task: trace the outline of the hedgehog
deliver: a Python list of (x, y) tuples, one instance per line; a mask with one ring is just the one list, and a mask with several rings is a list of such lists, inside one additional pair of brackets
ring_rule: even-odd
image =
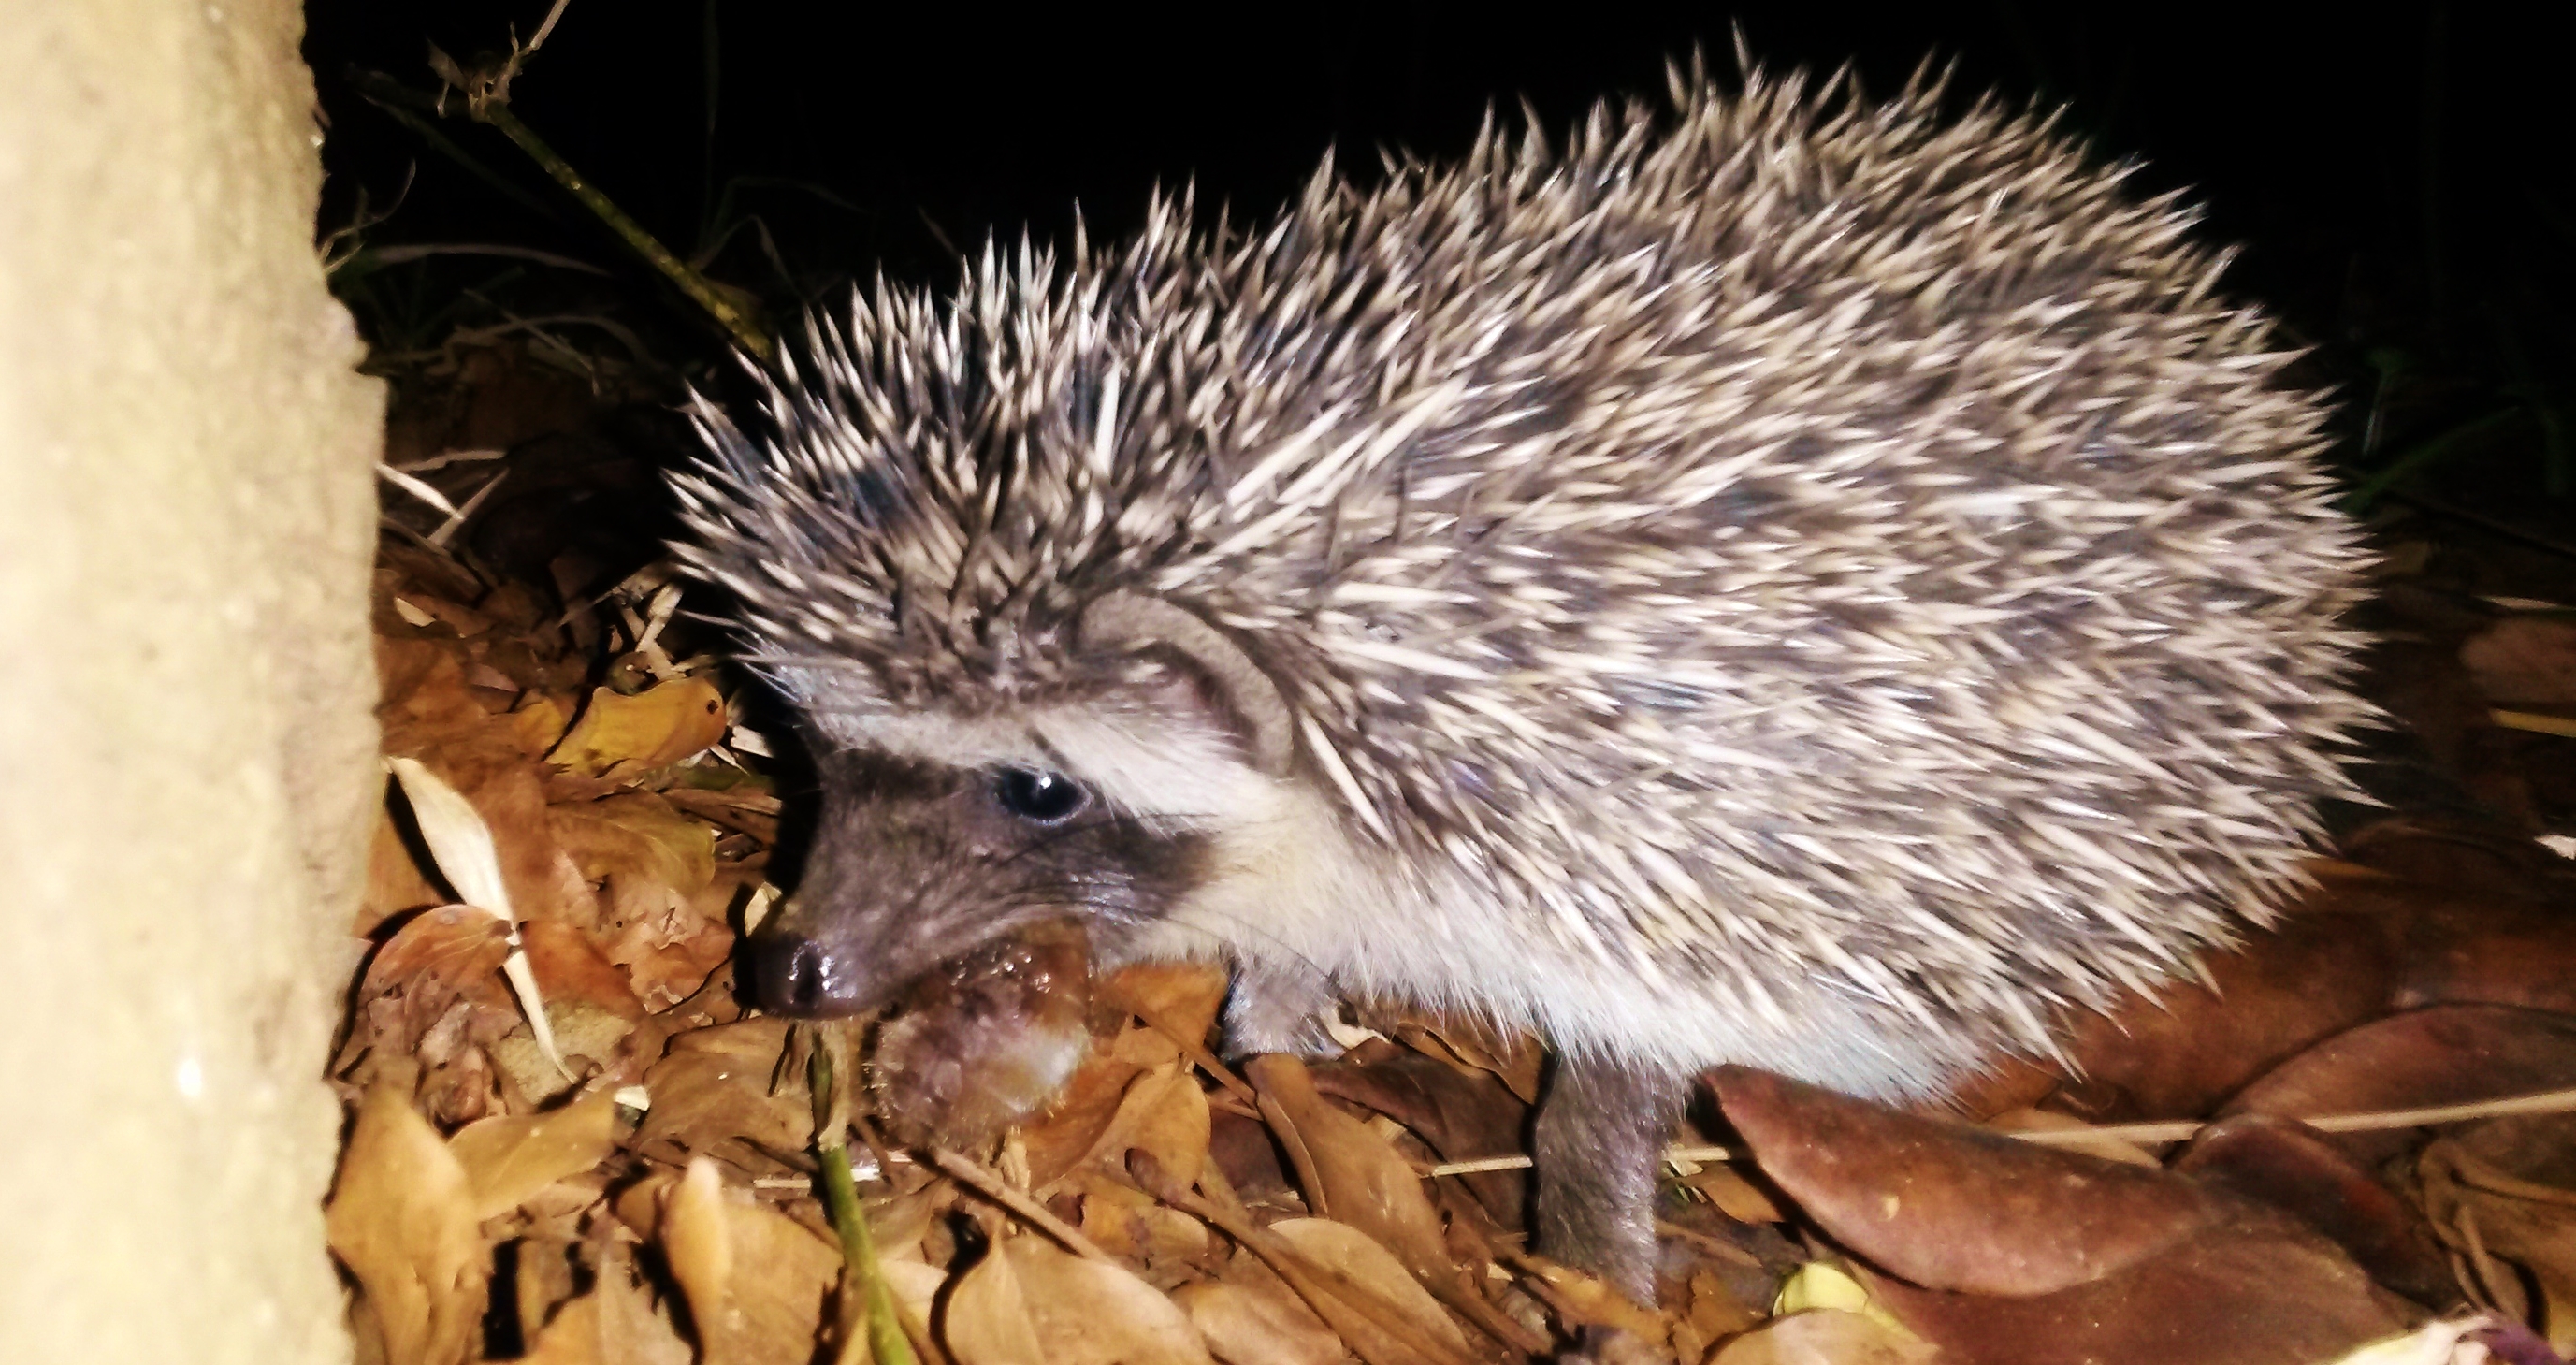
[(984, 251), (945, 298), (880, 282), (771, 369), (745, 422), (698, 403), (705, 457), (677, 478), (687, 571), (727, 593), (743, 656), (787, 701), (813, 754), (822, 807), (796, 898), (746, 950), (759, 1003), (795, 1015), (863, 1013), (935, 965), (1048, 918), (1079, 918), (1103, 963), (1196, 958), (1231, 964), (1224, 1041), (1235, 1054), (1325, 1050), (1343, 997), (1393, 1001), (1536, 1033), (1554, 1055), (1534, 1130), (1538, 1245), (1652, 1301), (1655, 1164), (1700, 1070), (1739, 1061), (1869, 1098), (1931, 1098), (2003, 1054), (2049, 1053), (2068, 1013), (2164, 982), (2273, 915), (2320, 833), (2319, 800), (2353, 797), (2341, 737), (2373, 713), (2348, 688), (2366, 554), (2322, 464), (2328, 407), (2292, 384), (2266, 314), (2230, 299), (2180, 197), (2138, 198), (2044, 113), (1985, 99), (1950, 115), (1938, 73), (1875, 101), (1846, 79), (1745, 72), (1725, 83), (1676, 65), (1668, 107), (1604, 102), (1561, 141), (1492, 118), (1455, 165), (1393, 155), (1366, 186), (1324, 168), (1266, 223), (1202, 227), (1188, 192), (1160, 196), (1123, 246)]

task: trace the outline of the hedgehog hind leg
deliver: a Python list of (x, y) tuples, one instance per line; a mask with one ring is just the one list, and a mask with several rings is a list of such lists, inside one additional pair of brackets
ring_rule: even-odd
[(1230, 1055), (1240, 1057), (1278, 1053), (1307, 1057), (1326, 1057), (1339, 1053), (1329, 1025), (1338, 1018), (1339, 996), (1328, 977), (1311, 967), (1247, 959), (1239, 961), (1224, 1007), (1225, 1045)]
[(1658, 1250), (1653, 1223), (1661, 1152), (1680, 1120), (1690, 1089), (1690, 1075), (1606, 1057), (1559, 1053), (1534, 1124), (1533, 1143), (1536, 1182), (1535, 1245), (1543, 1255), (1604, 1277), (1642, 1305), (1654, 1305)]

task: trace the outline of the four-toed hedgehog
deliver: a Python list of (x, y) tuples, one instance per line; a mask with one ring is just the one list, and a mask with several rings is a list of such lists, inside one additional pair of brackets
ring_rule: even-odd
[(797, 709), (822, 779), (823, 810), (796, 904), (752, 946), (762, 1002), (799, 1014), (865, 1011), (932, 966), (1045, 918), (1080, 917), (1103, 960), (1222, 957), (1237, 970), (1226, 1022), (1236, 1050), (1313, 1050), (1340, 993), (1463, 1012), (1542, 1035), (1558, 1058), (1537, 1129), (1541, 1245), (1651, 1294), (1653, 1159), (1696, 1070), (1737, 1060), (1871, 1097), (1927, 1096), (2002, 1051), (2045, 1049), (2063, 1011), (2161, 980), (2255, 921), (2295, 878), (2319, 797), (2349, 794), (2336, 737), (2369, 712), (2345, 687), (2365, 556), (2320, 467), (2324, 406), (2279, 380), (2288, 359), (2261, 314), (2227, 299), (2185, 207), (2136, 198), (2045, 119), (1981, 105), (1945, 119), (1935, 81), (1884, 102), (1754, 72), (1732, 94), (1682, 72), (1669, 111), (1602, 106), (1562, 144), (1488, 129), (1456, 166), (1398, 159), (1367, 189), (1322, 171), (1292, 206), (1254, 229), (1195, 230), (1188, 200), (1160, 202), (1124, 247), (984, 256), (948, 299), (880, 285), (777, 370), (756, 422), (700, 411), (712, 458), (681, 480), (691, 570), (731, 593), (750, 660)]

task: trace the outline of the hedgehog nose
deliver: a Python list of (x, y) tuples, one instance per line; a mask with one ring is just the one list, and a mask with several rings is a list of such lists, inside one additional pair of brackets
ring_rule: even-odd
[(856, 975), (823, 944), (800, 934), (778, 932), (753, 936), (745, 949), (754, 1003), (767, 1013), (798, 1017), (826, 1017), (856, 1014), (868, 1006)]

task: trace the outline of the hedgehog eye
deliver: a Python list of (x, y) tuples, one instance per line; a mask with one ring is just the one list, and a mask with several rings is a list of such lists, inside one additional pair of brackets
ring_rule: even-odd
[(1035, 824), (1050, 825), (1061, 823), (1084, 810), (1090, 803), (1090, 794), (1082, 785), (1060, 774), (1034, 769), (1013, 768), (1002, 770), (997, 777), (994, 790), (997, 801), (1010, 814)]

